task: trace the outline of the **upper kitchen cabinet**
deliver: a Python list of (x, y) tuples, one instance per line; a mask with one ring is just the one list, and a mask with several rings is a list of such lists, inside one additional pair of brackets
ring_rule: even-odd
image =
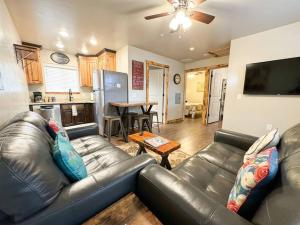
[(92, 81), (93, 72), (97, 69), (98, 62), (98, 58), (93, 56), (78, 56), (79, 71), (80, 77), (80, 82), (82, 87), (91, 87), (93, 86)]
[(32, 44), (28, 44), (28, 45), (23, 44), (21, 45), (15, 45), (15, 49), (18, 62), (22, 62), (22, 65), (27, 79), (27, 83), (30, 84), (42, 84), (43, 82), (43, 75), (41, 61), (40, 52), (41, 46)]
[(101, 69), (113, 71), (116, 71), (116, 51), (115, 51), (108, 49), (104, 49), (98, 53), (98, 68)]
[(109, 70), (112, 71), (116, 71), (116, 51), (115, 51), (108, 49), (104, 49), (95, 55), (90, 55), (88, 56), (80, 54), (77, 54), (78, 58), (79, 71), (80, 77), (81, 86), (84, 87), (92, 87), (93, 85), (93, 74), (94, 70), (99, 69)]

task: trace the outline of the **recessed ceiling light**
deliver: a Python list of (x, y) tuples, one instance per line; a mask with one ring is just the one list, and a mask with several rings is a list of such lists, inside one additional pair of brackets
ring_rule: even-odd
[(161, 32), (160, 37), (164, 37), (164, 33), (162, 33)]
[(190, 47), (189, 49), (190, 51), (194, 51), (195, 49), (195, 47)]
[(86, 54), (88, 54), (88, 50), (85, 45), (84, 45), (81, 50), (81, 53)]
[(68, 31), (67, 33), (65, 30), (61, 30), (59, 33), (61, 36), (65, 38), (69, 37)]
[(95, 45), (94, 46), (98, 44), (98, 43), (97, 39), (93, 36), (92, 36), (89, 41), (91, 45)]
[(59, 49), (63, 49), (64, 47), (63, 43), (59, 41), (56, 43), (56, 47)]
[(180, 35), (177, 37), (180, 39), (182, 39), (182, 36)]

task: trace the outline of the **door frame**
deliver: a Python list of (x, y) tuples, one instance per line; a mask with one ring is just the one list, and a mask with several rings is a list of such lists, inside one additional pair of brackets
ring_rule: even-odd
[[(201, 67), (190, 69), (185, 70), (184, 73), (184, 79), (186, 79), (187, 73), (192, 72), (206, 71), (205, 72), (205, 78), (204, 89), (203, 106), (202, 115), (201, 124), (206, 126), (208, 123), (208, 117), (209, 101), (210, 83), (210, 78), (211, 78), (210, 74), (213, 69), (228, 67), (228, 64), (219, 64), (217, 65), (208, 66), (204, 67)], [(186, 97), (186, 83), (185, 81), (184, 90), (184, 100)], [(184, 101), (183, 108), (183, 114), (184, 112), (185, 102)]]
[(164, 93), (163, 100), (164, 104), (163, 105), (163, 116), (162, 121), (165, 125), (167, 123), (168, 119), (168, 102), (169, 78), (169, 65), (163, 64), (158, 63), (153, 61), (147, 60), (146, 61), (146, 103), (147, 109), (149, 106), (149, 98), (150, 92), (149, 88), (150, 70), (150, 66), (158, 68), (163, 69), (164, 73), (164, 77), (163, 82), (164, 80), (163, 88), (164, 86), (163, 95)]

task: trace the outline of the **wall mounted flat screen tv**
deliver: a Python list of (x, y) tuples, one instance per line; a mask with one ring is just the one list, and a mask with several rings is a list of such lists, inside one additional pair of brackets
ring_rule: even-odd
[(246, 69), (246, 73), (244, 87), (244, 94), (261, 95), (300, 95), (300, 57), (292, 58), (259, 63), (248, 64)]

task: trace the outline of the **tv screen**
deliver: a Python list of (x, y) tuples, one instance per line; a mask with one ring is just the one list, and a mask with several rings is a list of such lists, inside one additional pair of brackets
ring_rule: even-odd
[(300, 95), (300, 57), (296, 57), (298, 58), (294, 58), (258, 63), (248, 64), (246, 69), (246, 73), (244, 87), (244, 94), (267, 95)]

